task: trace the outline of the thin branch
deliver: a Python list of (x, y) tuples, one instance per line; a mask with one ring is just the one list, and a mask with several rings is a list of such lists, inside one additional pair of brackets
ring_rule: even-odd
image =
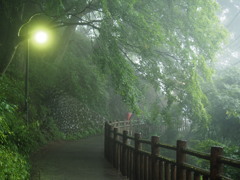
[(163, 52), (159, 50), (155, 50), (155, 52), (160, 53), (161, 56), (166, 57), (167, 56), (172, 58), (178, 61), (180, 60), (181, 62), (181, 59), (176, 57), (173, 55), (172, 55), (168, 52)]
[(125, 51), (119, 47), (119, 49), (129, 61), (133, 64), (135, 64), (133, 62), (129, 57)]
[[(80, 18), (78, 17), (79, 15), (83, 16), (88, 13), (96, 9), (92, 0), (91, 2), (87, 4), (84, 8), (79, 11), (75, 12), (73, 11), (77, 11), (76, 10), (74, 5), (72, 5), (66, 9), (64, 7), (64, 13), (63, 13), (59, 15), (49, 15), (45, 13), (48, 16), (52, 18), (52, 23), (57, 22), (61, 17), (66, 16), (73, 16), (77, 18)], [(44, 13), (44, 10), (41, 4), (34, 1), (30, 1), (33, 3), (37, 4), (40, 8), (43, 13)], [(72, 10), (73, 12), (71, 13), (70, 11)]]
[(101, 23), (103, 21), (101, 20), (93, 20), (89, 21), (83, 20), (81, 17), (80, 19), (81, 23)]
[(134, 45), (122, 40), (120, 40), (122, 43), (132, 48), (137, 49), (141, 49), (145, 47), (141, 46)]
[(36, 4), (39, 8), (42, 13), (44, 12), (44, 9), (41, 3), (31, 0), (29, 1), (25, 1), (26, 3), (29, 2), (33, 4)]
[[(133, 62), (133, 61), (122, 48), (119, 47), (119, 49), (123, 54), (129, 61), (134, 67), (136, 67), (136, 63)], [(134, 69), (138, 72), (141, 72), (138, 68)]]
[(100, 28), (90, 23), (86, 23), (76, 22), (72, 23), (64, 22), (60, 24), (53, 27), (53, 28), (57, 28), (69, 26), (84, 25), (86, 25), (98, 30), (100, 30)]
[[(167, 57), (171, 57), (171, 58), (176, 60), (177, 61), (181, 61), (182, 59), (175, 57), (177, 56), (172, 55), (168, 52), (164, 52), (159, 50), (153, 50), (156, 52), (160, 54), (161, 56), (165, 57), (169, 56)], [(119, 40), (126, 45), (127, 45), (132, 48), (137, 49), (143, 49), (144, 47), (143, 46), (139, 46), (131, 44), (125, 41)]]

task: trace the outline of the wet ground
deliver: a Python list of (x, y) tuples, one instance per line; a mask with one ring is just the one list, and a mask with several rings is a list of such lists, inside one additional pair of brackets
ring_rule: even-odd
[(124, 178), (113, 168), (111, 164), (107, 162), (104, 158), (104, 152), (103, 146), (104, 144), (102, 136), (96, 136), (76, 141), (66, 142), (58, 142), (52, 143), (45, 147), (40, 150), (40, 151), (33, 155), (32, 159), (33, 169), (33, 173), (32, 180), (124, 180)]

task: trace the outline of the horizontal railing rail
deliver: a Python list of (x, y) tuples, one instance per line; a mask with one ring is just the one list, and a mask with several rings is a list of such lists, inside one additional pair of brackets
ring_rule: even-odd
[[(178, 140), (176, 146), (159, 143), (159, 136), (152, 136), (150, 140), (141, 139), (141, 133), (135, 133), (133, 137), (129, 135), (129, 129), (126, 130), (127, 127), (132, 127), (144, 124), (138, 121), (133, 122), (125, 121), (121, 121), (119, 122), (105, 123), (105, 157), (112, 163), (115, 168), (119, 169), (123, 176), (125, 176), (129, 179), (140, 180), (186, 180), (213, 180), (224, 179), (229, 180), (230, 178), (224, 176), (223, 171), (223, 166), (225, 165), (237, 168), (240, 170), (240, 161), (228, 158), (222, 156), (224, 150), (220, 147), (211, 147), (211, 154), (200, 152), (187, 148), (187, 142)], [(201, 168), (188, 163), (186, 159), (187, 155), (205, 160), (209, 162), (209, 170)], [(161, 148), (173, 151), (175, 152), (177, 158), (173, 159), (161, 155), (160, 150)], [(143, 144), (150, 145), (151, 152), (142, 149)], [(133, 146), (128, 142), (132, 141)]]

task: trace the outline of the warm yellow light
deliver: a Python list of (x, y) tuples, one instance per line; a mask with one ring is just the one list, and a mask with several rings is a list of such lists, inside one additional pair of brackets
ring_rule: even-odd
[(35, 33), (34, 38), (37, 43), (42, 44), (46, 43), (48, 39), (48, 34), (46, 32), (42, 31), (39, 31)]

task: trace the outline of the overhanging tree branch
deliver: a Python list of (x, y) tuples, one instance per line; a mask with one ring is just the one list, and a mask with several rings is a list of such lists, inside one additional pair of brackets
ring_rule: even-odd
[(91, 23), (91, 22), (82, 23), (80, 22), (75, 22), (71, 23), (69, 22), (65, 22), (59, 25), (54, 26), (53, 28), (57, 28), (69, 26), (73, 26), (82, 25), (80, 26), (86, 25), (98, 30), (100, 30), (100, 28), (92, 24)]

